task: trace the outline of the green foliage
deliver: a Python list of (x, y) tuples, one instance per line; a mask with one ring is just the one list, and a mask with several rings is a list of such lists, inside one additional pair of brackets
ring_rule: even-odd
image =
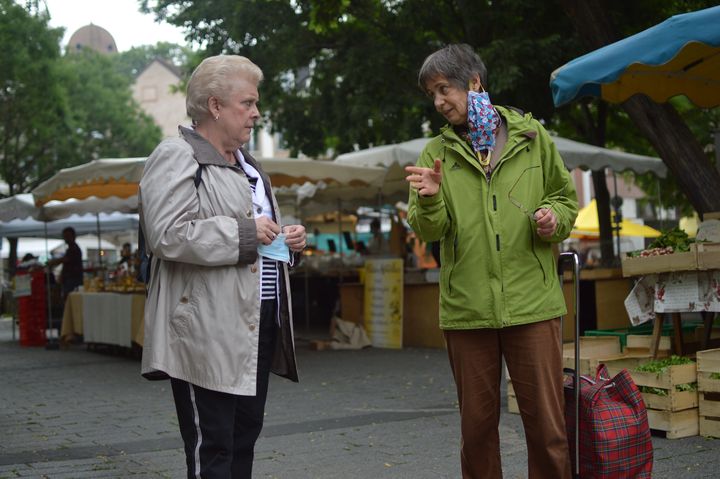
[(193, 54), (189, 47), (167, 42), (160, 42), (155, 45), (145, 45), (134, 47), (127, 51), (119, 53), (111, 58), (116, 65), (118, 72), (133, 80), (155, 59), (159, 59), (180, 70), (186, 66)]
[(672, 247), (675, 252), (685, 252), (689, 251), (690, 243), (694, 242), (689, 237), (687, 233), (678, 227), (671, 228), (673, 229), (665, 231), (658, 237), (653, 240), (648, 246), (648, 248), (661, 248)]
[[(201, 56), (230, 52), (248, 56), (264, 70), (266, 80), (261, 87), (262, 104), (273, 129), (282, 133), (293, 154), (324, 155), (330, 148), (336, 153), (423, 136), (423, 123), (435, 132), (445, 122), (416, 86), (417, 73), (425, 57), (446, 43), (465, 42), (475, 46), (489, 68), (488, 90), (494, 103), (517, 106), (545, 122), (565, 137), (642, 154), (657, 156), (620, 107), (614, 105), (607, 108), (607, 122), (596, 119), (598, 101), (577, 102), (557, 110), (553, 107), (548, 81), (554, 69), (590, 50), (581, 41), (558, 2), (531, 2), (527, 0), (508, 0), (501, 2), (469, 2), (458, 0), (339, 0), (274, 0), (237, 2), (233, 0), (143, 0), (142, 7), (159, 18), (188, 29), (192, 38), (205, 48)], [(715, 5), (710, 1), (607, 0), (603, 6), (620, 37), (634, 34), (672, 15)], [(683, 196), (678, 193), (671, 174), (668, 180), (659, 182), (665, 206), (681, 205)], [(712, 126), (696, 110), (685, 118), (695, 115), (700, 138), (706, 137)], [(656, 199), (657, 180), (654, 176), (637, 182)]]
[(79, 164), (101, 157), (117, 158), (148, 155), (160, 140), (162, 135), (159, 128), (148, 115), (144, 114), (132, 98), (130, 78), (117, 72), (112, 58), (89, 50), (64, 56), (61, 61), (64, 83), (67, 89), (69, 103), (73, 105), (68, 120), (74, 131), (71, 148), (78, 156)]
[[(669, 367), (677, 365), (690, 364), (695, 363), (690, 358), (674, 355), (671, 356), (671, 357), (648, 362), (635, 368), (635, 371), (655, 373), (659, 375), (665, 372)], [(645, 386), (640, 386), (640, 391), (644, 393), (649, 393), (664, 396), (668, 396), (668, 390), (660, 388)], [(693, 391), (697, 390), (697, 382), (676, 385), (674, 390), (681, 391)]]
[(636, 371), (645, 372), (650, 372), (659, 374), (664, 372), (671, 366), (694, 363), (692, 359), (682, 356), (672, 355), (671, 357), (650, 361), (635, 368)]
[(59, 41), (62, 36), (62, 30), (48, 28), (48, 19), (44, 14), (32, 15), (12, 0), (0, 0), (0, 43), (3, 47), (3, 53), (0, 58), (0, 176), (8, 183), (10, 195), (26, 191), (33, 187), (37, 180), (53, 171), (58, 149), (57, 139), (70, 133), (65, 122), (65, 116), (68, 110), (66, 94), (60, 85), (57, 63), (59, 56)]
[[(444, 121), (417, 86), (417, 72), (425, 57), (442, 45), (451, 42), (467, 42), (476, 46), (490, 68), (489, 90), (496, 103), (514, 105), (534, 112), (536, 116), (548, 118), (553, 112), (547, 79), (554, 67), (578, 54), (577, 42), (557, 30), (569, 30), (567, 19), (543, 4), (518, 0), (503, 2), (502, 6), (489, 2), (474, 2), (471, 15), (467, 2), (418, 0), (392, 2), (372, 0), (330, 2), (326, 0), (243, 2), (220, 0), (193, 2), (161, 0), (143, 2), (144, 6), (172, 23), (189, 27), (208, 55), (224, 52), (246, 55), (263, 68), (266, 80), (261, 88), (262, 102), (274, 129), (283, 133), (284, 139), (294, 152), (323, 156), (330, 147), (337, 153), (369, 146), (412, 139), (423, 135), (422, 125), (427, 122), (435, 132)], [(556, 25), (557, 29), (549, 30), (546, 25)]]
[(59, 46), (63, 30), (48, 28), (48, 16), (42, 10), (31, 7), (27, 10), (12, 0), (0, 0), (0, 39), (4, 52), (0, 57), (0, 177), (8, 183), (10, 195), (29, 191), (60, 169), (101, 157), (143, 156), (149, 154), (161, 138), (161, 131), (148, 116), (143, 114), (132, 98), (130, 87), (132, 78), (118, 72), (118, 67), (111, 58), (88, 51), (61, 57)]

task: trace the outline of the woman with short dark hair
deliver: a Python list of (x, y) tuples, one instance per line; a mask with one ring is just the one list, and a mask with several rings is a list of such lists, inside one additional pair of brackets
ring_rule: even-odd
[(486, 90), (487, 69), (478, 55), (467, 45), (449, 45), (426, 57), (417, 81), (449, 123), (427, 144), (416, 165), (406, 168), (410, 185), (408, 221), (417, 235), (425, 241), (440, 241), (441, 268), (440, 281), (440, 326), (444, 332), (452, 371), (456, 382), (461, 416), (461, 462), (463, 478), (502, 478), (499, 444), (500, 390), (503, 357), (511, 376), (525, 430), (528, 452), (529, 478), (570, 478), (570, 463), (563, 414), (561, 336), (559, 316), (567, 313), (550, 246), (568, 237), (577, 214), (576, 193), (570, 177), (548, 133), (537, 120), (514, 109), (493, 105)]

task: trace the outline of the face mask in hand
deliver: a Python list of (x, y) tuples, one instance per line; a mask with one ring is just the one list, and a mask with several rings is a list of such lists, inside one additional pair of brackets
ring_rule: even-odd
[(286, 235), (281, 233), (277, 235), (274, 241), (269, 245), (259, 244), (258, 249), (259, 255), (271, 259), (284, 262), (289, 264), (290, 258), (289, 247), (285, 243)]

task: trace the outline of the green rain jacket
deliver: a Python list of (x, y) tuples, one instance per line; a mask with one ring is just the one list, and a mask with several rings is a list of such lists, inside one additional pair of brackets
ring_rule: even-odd
[[(567, 313), (550, 243), (563, 241), (569, 235), (577, 214), (577, 198), (573, 182), (545, 128), (529, 114), (524, 115), (512, 109), (496, 107), (508, 128), (507, 143), (489, 178), (485, 175), (468, 143), (449, 126), (445, 126), (439, 135), (430, 141), (421, 154), (416, 166), (432, 168), (435, 158), (442, 160), (442, 181), (440, 190), (435, 196), (421, 197), (414, 188), (410, 191), (408, 220), (415, 233), (424, 241), (441, 241), (440, 304), (440, 328), (453, 330), (506, 327), (547, 320)], [(538, 237), (534, 223), (522, 209), (531, 213), (542, 207), (551, 207), (558, 220), (557, 230), (551, 238), (545, 239)]]

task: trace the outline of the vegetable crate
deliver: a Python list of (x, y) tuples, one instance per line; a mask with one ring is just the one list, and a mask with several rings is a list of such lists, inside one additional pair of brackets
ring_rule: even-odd
[(698, 390), (699, 396), (699, 434), (705, 437), (713, 437), (720, 438), (720, 349), (697, 351)]
[(707, 270), (720, 269), (720, 243), (712, 243), (698, 242), (696, 244), (698, 269), (703, 270)]
[(638, 276), (654, 273), (698, 270), (697, 251), (694, 244), (691, 244), (689, 252), (677, 252), (662, 255), (641, 257), (631, 257), (624, 254), (621, 258), (622, 275), (625, 277)]
[(674, 365), (668, 366), (657, 372), (649, 372), (633, 370), (629, 371), (633, 380), (640, 390), (647, 409), (649, 425), (651, 429), (665, 432), (668, 439), (673, 439), (698, 435), (699, 431), (698, 414), (698, 394), (694, 384), (697, 380), (697, 366), (693, 363)]

